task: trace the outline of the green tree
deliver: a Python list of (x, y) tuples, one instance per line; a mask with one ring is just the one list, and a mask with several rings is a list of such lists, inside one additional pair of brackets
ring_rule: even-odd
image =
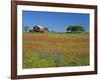
[(44, 30), (49, 31), (48, 27), (44, 27)]
[(24, 26), (24, 31), (27, 32), (29, 31), (29, 27), (28, 26)]
[(85, 32), (85, 30), (83, 26), (79, 25), (73, 25), (69, 26), (66, 30), (68, 32), (74, 33), (78, 33)]
[(51, 33), (55, 33), (55, 31), (53, 30), (51, 30)]

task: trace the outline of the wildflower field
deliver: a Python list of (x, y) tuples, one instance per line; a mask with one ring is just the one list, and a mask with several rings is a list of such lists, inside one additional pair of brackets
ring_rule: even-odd
[(23, 68), (36, 68), (53, 67), (57, 67), (78, 66), (84, 66), (89, 65), (89, 34), (87, 33), (79, 33), (75, 34), (69, 33), (32, 33), (26, 32), (28, 33), (23, 32)]

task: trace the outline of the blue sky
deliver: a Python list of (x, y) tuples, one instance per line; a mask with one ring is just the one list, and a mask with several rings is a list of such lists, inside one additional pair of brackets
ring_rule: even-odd
[(41, 25), (42, 26), (49, 27), (47, 28), (51, 31), (52, 30), (58, 32), (66, 32), (66, 28), (71, 25), (81, 25), (86, 29), (84, 30), (89, 31), (89, 14), (84, 14), (80, 13), (82, 14), (78, 13), (68, 13), (54, 12), (48, 12), (34, 11), (23, 11), (22, 16), (22, 24), (25, 26), (29, 26), (31, 28), (36, 25)]

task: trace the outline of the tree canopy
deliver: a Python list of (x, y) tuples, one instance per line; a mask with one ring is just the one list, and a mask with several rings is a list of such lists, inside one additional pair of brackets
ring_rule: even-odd
[(45, 30), (49, 31), (48, 27), (44, 27), (44, 31)]
[(68, 32), (74, 33), (78, 33), (85, 32), (85, 30), (83, 26), (79, 25), (73, 25), (69, 26), (66, 30)]
[(29, 31), (29, 27), (28, 26), (24, 26), (24, 31), (27, 32)]

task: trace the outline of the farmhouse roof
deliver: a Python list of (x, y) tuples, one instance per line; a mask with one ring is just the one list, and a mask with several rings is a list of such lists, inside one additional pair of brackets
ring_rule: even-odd
[(40, 28), (45, 28), (43, 26), (37, 25), (36, 26)]

